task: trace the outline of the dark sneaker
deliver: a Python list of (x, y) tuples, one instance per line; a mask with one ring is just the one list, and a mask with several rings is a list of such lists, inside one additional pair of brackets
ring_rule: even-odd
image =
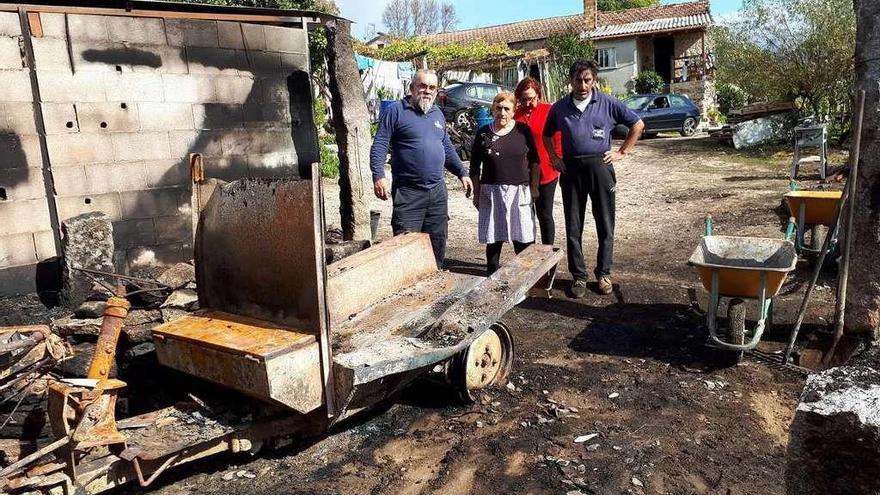
[(586, 280), (580, 279), (575, 279), (572, 285), (571, 290), (572, 296), (579, 299), (584, 297), (586, 293), (586, 286), (587, 288)]
[(604, 276), (599, 278), (598, 283), (598, 290), (600, 294), (604, 295), (608, 295), (612, 293), (613, 289), (611, 280), (609, 276)]

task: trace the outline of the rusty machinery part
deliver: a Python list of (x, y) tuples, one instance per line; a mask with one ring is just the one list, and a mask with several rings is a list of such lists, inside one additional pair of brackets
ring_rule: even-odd
[(470, 345), (467, 349), (455, 356), (446, 368), (448, 379), (456, 388), (461, 399), (470, 402), (476, 400), (476, 395), (480, 390), (490, 387), (505, 384), (512, 367), (514, 356), (514, 345), (512, 336), (507, 326), (500, 322), (496, 322)]
[(82, 450), (98, 446), (124, 444), (127, 438), (116, 429), (115, 409), (118, 392), (125, 387), (125, 383), (115, 379), (100, 380), (95, 388), (89, 388), (73, 386), (63, 382), (52, 383), (49, 388), (48, 403), (48, 414), (53, 433), (56, 438), (70, 437), (73, 450)]
[[(111, 294), (119, 295), (118, 290), (119, 284), (124, 281), (137, 286), (137, 289), (129, 292), (124, 295), (129, 296), (144, 292), (170, 292), (174, 288), (154, 280), (136, 277), (115, 273), (77, 267), (73, 267), (73, 269), (81, 272), (89, 278), (92, 282), (101, 286)], [(113, 279), (117, 285), (112, 285), (104, 281), (101, 277), (105, 277)]]
[(118, 287), (116, 296), (108, 298), (104, 312), (102, 323), (95, 351), (87, 376), (89, 378), (101, 380), (107, 379), (115, 359), (115, 355), (119, 337), (130, 306), (129, 302), (124, 298), (125, 288)]

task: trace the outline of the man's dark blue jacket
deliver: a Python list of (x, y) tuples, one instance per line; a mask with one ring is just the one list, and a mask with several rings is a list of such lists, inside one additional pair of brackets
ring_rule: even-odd
[(374, 182), (385, 177), (384, 165), (389, 146), (391, 147), (391, 170), (394, 184), (429, 189), (443, 182), (444, 167), (459, 178), (467, 176), (468, 172), (459, 158), (447, 134), (444, 115), (438, 107), (434, 106), (426, 113), (413, 106), (408, 96), (385, 109), (380, 119), (378, 131), (373, 141), (370, 156), (370, 165)]

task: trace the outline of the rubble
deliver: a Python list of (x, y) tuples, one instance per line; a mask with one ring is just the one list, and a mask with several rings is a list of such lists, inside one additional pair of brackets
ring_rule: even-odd
[(74, 312), (74, 317), (81, 319), (87, 319), (102, 318), (104, 310), (106, 306), (106, 302), (102, 300), (98, 301), (87, 300), (80, 305)]
[(163, 309), (169, 308), (187, 311), (193, 310), (198, 304), (198, 296), (195, 290), (189, 289), (180, 289), (174, 291), (165, 301), (160, 307)]
[(178, 289), (185, 288), (195, 280), (195, 269), (193, 265), (189, 263), (178, 263), (173, 266), (162, 273), (157, 279), (158, 282), (175, 290)]
[(112, 223), (106, 214), (99, 212), (89, 212), (70, 218), (62, 222), (62, 271), (63, 283), (61, 297), (63, 304), (69, 308), (76, 308), (92, 294), (92, 281), (84, 274), (74, 269), (81, 268), (110, 272), (114, 271), (113, 257), (114, 249)]

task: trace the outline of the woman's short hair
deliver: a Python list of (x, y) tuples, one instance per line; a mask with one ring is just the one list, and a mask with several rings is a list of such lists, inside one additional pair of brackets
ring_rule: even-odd
[(513, 92), (508, 91), (500, 91), (495, 97), (492, 104), (493, 109), (499, 102), (504, 101), (509, 101), (515, 108), (516, 102), (515, 97)]
[(535, 78), (531, 77), (526, 77), (520, 81), (517, 85), (515, 89), (514, 94), (517, 100), (521, 99), (524, 92), (529, 89), (533, 89), (535, 92), (539, 100), (543, 100), (543, 94), (541, 86), (539, 82)]

